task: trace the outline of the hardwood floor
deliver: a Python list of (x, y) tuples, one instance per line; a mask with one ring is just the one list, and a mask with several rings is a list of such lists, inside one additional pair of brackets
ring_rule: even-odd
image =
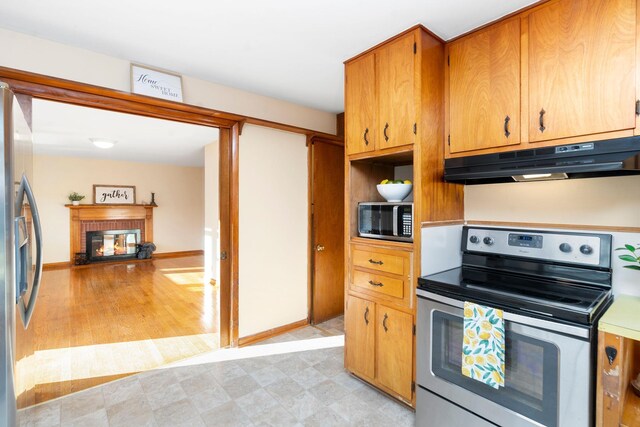
[(44, 272), (41, 289), (31, 327), (35, 353), (31, 359), (35, 385), (36, 403), (48, 400), (119, 378), (212, 350), (219, 347), (218, 322), (218, 288), (203, 281), (203, 256), (182, 257), (145, 262), (97, 265), (86, 268), (69, 268)]

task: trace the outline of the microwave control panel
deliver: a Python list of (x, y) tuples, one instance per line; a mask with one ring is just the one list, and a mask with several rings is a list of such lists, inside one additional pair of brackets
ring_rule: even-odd
[(402, 215), (402, 235), (405, 236), (412, 236), (412, 213), (410, 212), (404, 212)]

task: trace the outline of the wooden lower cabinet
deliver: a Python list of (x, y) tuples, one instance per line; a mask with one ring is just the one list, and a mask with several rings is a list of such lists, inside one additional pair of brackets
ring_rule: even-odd
[(366, 379), (372, 380), (375, 376), (375, 360), (374, 356), (375, 350), (375, 303), (360, 298), (349, 296), (347, 300), (345, 315), (345, 330), (347, 331), (345, 339), (345, 363), (348, 369), (354, 373)]
[(407, 402), (411, 402), (413, 394), (412, 382), (413, 378), (413, 315), (399, 310), (393, 309), (382, 304), (357, 297), (348, 295), (345, 317), (345, 365), (348, 370), (375, 385), (392, 394), (396, 394)]
[[(640, 427), (640, 397), (633, 392), (630, 382), (635, 379), (640, 372), (640, 341), (638, 341), (611, 333), (599, 331), (598, 340), (598, 356), (596, 406), (596, 427)], [(610, 348), (609, 351), (616, 350), (611, 362), (605, 348)]]
[(410, 402), (412, 398), (413, 344), (413, 315), (386, 307), (379, 304), (376, 309), (376, 365), (377, 379), (381, 384), (400, 395)]

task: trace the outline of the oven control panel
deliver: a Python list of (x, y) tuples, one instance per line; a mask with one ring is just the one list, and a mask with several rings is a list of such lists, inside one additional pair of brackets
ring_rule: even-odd
[(611, 240), (611, 235), (605, 234), (536, 230), (495, 228), (467, 226), (463, 228), (462, 243), (462, 250), (466, 252), (478, 252), (486, 254), (502, 255), (538, 259), (553, 262), (561, 262), (610, 268)]

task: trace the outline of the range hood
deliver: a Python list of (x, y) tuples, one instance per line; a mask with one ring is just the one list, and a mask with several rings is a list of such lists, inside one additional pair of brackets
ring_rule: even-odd
[(629, 137), (595, 142), (580, 143), (491, 154), (456, 158), (445, 160), (444, 181), (470, 184), (480, 184), (506, 182), (546, 180), (554, 179), (595, 177), (640, 174), (640, 136)]

